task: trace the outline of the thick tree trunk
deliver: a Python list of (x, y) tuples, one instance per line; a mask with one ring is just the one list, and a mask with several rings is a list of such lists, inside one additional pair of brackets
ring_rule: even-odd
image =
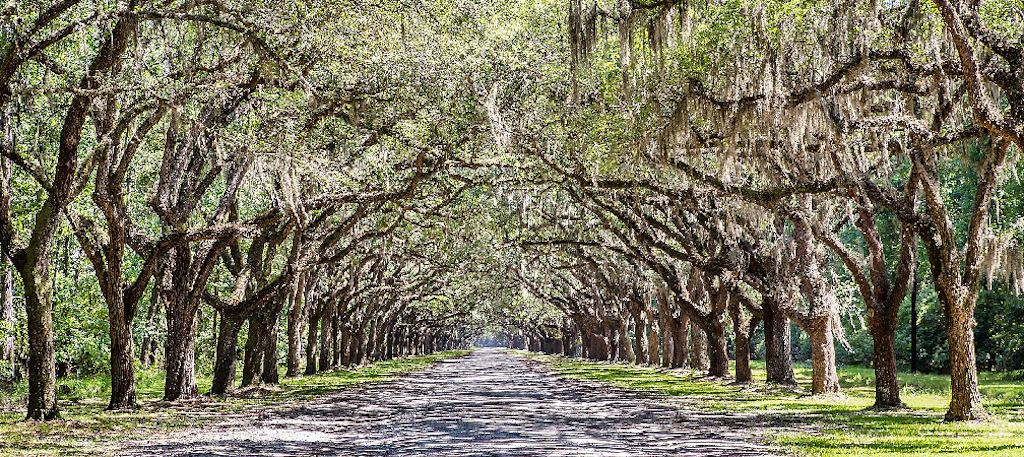
[(351, 366), (351, 354), (350, 347), (352, 343), (352, 333), (347, 324), (342, 331), (341, 340), (341, 362), (342, 366)]
[(340, 329), (341, 325), (339, 312), (335, 311), (331, 329), (331, 334), (330, 338), (332, 347), (331, 367), (335, 368), (340, 367), (342, 358), (341, 351), (341, 342), (342, 338)]
[(648, 348), (646, 326), (640, 312), (637, 312), (632, 314), (634, 321), (634, 326), (636, 363), (643, 364), (649, 363)]
[(720, 318), (718, 321), (714, 321), (706, 334), (707, 340), (709, 357), (708, 364), (708, 375), (712, 377), (725, 378), (729, 378), (729, 363), (727, 341), (724, 319)]
[(314, 375), (317, 371), (316, 363), (317, 361), (317, 344), (318, 326), (320, 319), (319, 313), (315, 313), (311, 309), (308, 319), (307, 329), (306, 354), (306, 364), (304, 372), (305, 375)]
[(951, 385), (951, 402), (945, 417), (946, 421), (958, 421), (983, 419), (987, 417), (987, 413), (984, 409), (978, 385), (978, 379), (973, 328), (974, 324), (974, 305), (973, 300), (968, 307), (965, 298), (947, 305), (951, 310), (946, 317), (946, 329), (949, 346)]
[(690, 327), (690, 365), (692, 369), (706, 372), (710, 366), (710, 362), (708, 357), (707, 336), (704, 331), (699, 328), (695, 323), (691, 322)]
[(593, 333), (589, 333), (589, 358), (600, 361), (608, 360), (610, 356), (610, 351), (609, 344), (603, 336)]
[(165, 366), (166, 374), (164, 392), (164, 401), (171, 401), (194, 398), (199, 394), (196, 382), (195, 369), (195, 355), (196, 317), (193, 313), (175, 312), (176, 306), (172, 306), (168, 302), (166, 318), (168, 332), (165, 344)]
[(234, 375), (235, 371), (238, 336), (241, 328), (242, 320), (230, 315), (222, 315), (219, 325), (217, 349), (210, 395), (224, 397), (233, 387)]
[(137, 403), (136, 398), (136, 386), (134, 340), (132, 329), (132, 316), (128, 314), (121, 291), (116, 291), (107, 297), (108, 304), (110, 348), (111, 394), (107, 410), (114, 410), (134, 407)]
[(890, 322), (880, 318), (875, 318), (870, 321), (870, 330), (873, 342), (873, 360), (875, 376), (875, 403), (872, 409), (879, 410), (888, 410), (904, 408), (904, 404), (901, 400), (897, 376), (897, 366), (895, 342), (895, 330), (892, 326), (896, 322)]
[(652, 365), (660, 365), (661, 361), (661, 354), (659, 353), (660, 341), (661, 337), (657, 325), (657, 321), (652, 311), (649, 307), (645, 307), (644, 312), (646, 316), (647, 325), (644, 330), (647, 335), (647, 355), (648, 363)]
[(41, 256), (35, 265), (28, 264), (21, 272), (25, 295), (29, 350), (28, 372), (29, 396), (27, 418), (37, 420), (50, 420), (59, 417), (59, 410), (56, 400), (56, 385), (55, 352), (53, 335), (52, 312), (48, 276), (47, 259)]
[[(358, 366), (363, 363), (367, 348), (367, 344), (365, 322), (361, 322), (359, 328), (354, 334), (354, 343), (352, 347), (352, 356), (353, 364)], [(436, 340), (431, 343), (437, 344)]]
[(764, 300), (762, 306), (764, 317), (764, 323), (767, 381), (773, 383), (784, 385), (797, 385), (793, 368), (791, 350), (791, 338), (789, 321), (774, 302), (770, 300)]
[(814, 323), (807, 329), (811, 344), (812, 356), (812, 394), (836, 394), (840, 392), (839, 380), (835, 362), (836, 355), (830, 317), (825, 317)]
[(298, 283), (294, 292), (291, 296), (291, 300), (289, 309), (287, 329), (288, 351), (286, 377), (294, 377), (299, 375), (301, 371), (300, 363), (301, 347), (301, 333), (303, 321), (303, 315), (305, 300), (305, 293), (306, 275), (304, 274), (299, 277)]
[(262, 371), (263, 357), (263, 346), (261, 339), (266, 330), (264, 323), (265, 318), (262, 313), (256, 312), (248, 318), (248, 326), (247, 337), (244, 352), (242, 375), (240, 386), (244, 388), (253, 385), (259, 375)]
[(745, 332), (737, 330), (735, 334), (735, 383), (746, 384), (752, 382), (752, 374), (750, 364), (750, 340), (748, 336)]
[(673, 320), (666, 309), (659, 308), (659, 325), (661, 336), (661, 343), (660, 347), (661, 355), (661, 366), (667, 368), (672, 367), (673, 363), (674, 354), (672, 342), (676, 331), (673, 325)]
[(581, 357), (587, 359), (591, 359), (595, 358), (591, 355), (591, 348), (592, 344), (590, 335), (584, 330), (581, 330), (580, 334), (581, 342)]
[(748, 318), (744, 315), (739, 298), (734, 296), (730, 298), (729, 307), (729, 312), (733, 325), (735, 344), (735, 380), (737, 384), (746, 384), (752, 382), (752, 375), (750, 365), (750, 342), (751, 336), (758, 324), (759, 318), (755, 315)]
[(265, 384), (275, 385), (279, 384), (277, 341), (278, 333), (278, 321), (282, 305), (277, 303), (264, 320), (264, 330), (260, 340), (262, 358), (262, 366), (261, 381)]
[(366, 335), (366, 343), (365, 358), (367, 362), (372, 363), (377, 360), (377, 352), (379, 340), (378, 339), (378, 327), (376, 319), (371, 319)]
[(633, 350), (631, 342), (628, 335), (627, 321), (623, 318), (620, 322), (620, 327), (618, 334), (619, 345), (623, 356), (626, 361), (632, 364), (638, 363), (637, 357)]
[(673, 368), (680, 368), (689, 366), (689, 344), (688, 340), (689, 322), (689, 317), (684, 311), (674, 325), (676, 331), (673, 335)]
[(333, 353), (332, 336), (334, 332), (335, 314), (335, 304), (332, 299), (325, 307), (321, 319), (321, 327), (319, 343), (319, 372), (323, 372), (330, 371)]
[[(828, 285), (820, 273), (819, 256), (810, 228), (804, 224), (798, 224), (794, 227), (793, 236), (796, 247), (797, 272), (800, 282), (800, 289), (808, 304), (807, 311), (789, 310), (790, 316), (808, 335), (811, 343), (812, 369), (812, 393), (816, 395), (821, 394), (836, 394), (840, 392), (837, 370), (835, 364), (835, 352), (832, 322), (838, 311)], [(808, 196), (800, 198), (807, 213), (814, 213), (814, 201)]]
[(950, 361), (951, 389), (951, 402), (945, 417), (947, 421), (979, 420), (988, 417), (979, 393), (974, 334), (974, 317), (985, 255), (985, 235), (988, 231), (990, 207), (998, 184), (998, 176), (1005, 162), (1010, 142), (993, 140), (981, 160), (968, 224), (962, 249), (958, 247), (958, 233), (951, 221), (942, 196), (936, 154), (923, 155), (915, 167), (925, 172), (921, 181), (929, 213), (937, 228), (923, 239), (929, 257), (935, 289), (946, 320), (946, 329)]
[[(164, 305), (167, 334), (165, 342), (165, 372), (164, 401), (172, 401), (195, 398), (199, 393), (196, 382), (195, 357), (195, 347), (198, 321), (197, 317), (199, 301), (200, 286), (205, 288), (206, 273), (200, 272), (198, 278), (193, 270), (193, 251), (191, 246), (183, 245), (175, 248), (166, 254), (164, 275), (169, 275), (172, 280), (165, 283), (161, 301)], [(218, 252), (213, 245), (205, 245), (195, 250), (202, 255), (214, 256)]]

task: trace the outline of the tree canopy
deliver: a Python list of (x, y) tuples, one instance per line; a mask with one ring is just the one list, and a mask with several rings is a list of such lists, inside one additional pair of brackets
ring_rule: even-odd
[(289, 376), (488, 341), (571, 355), (704, 370), (711, 376), (750, 382), (750, 357), (765, 357), (769, 382), (793, 383), (793, 359), (811, 359), (814, 394), (839, 394), (836, 363), (870, 363), (875, 371), (876, 409), (903, 408), (896, 373), (907, 366), (951, 373), (950, 421), (984, 418), (977, 369), (1024, 369), (1019, 319), (1024, 313), (1024, 216), (1017, 167), (1024, 141), (1024, 4), (1019, 0), (849, 1), (430, 1), (223, 1), (65, 0), (9, 2), (0, 8), (0, 242), (7, 271), (3, 284), (4, 376), (29, 380), (28, 417), (57, 418), (56, 379), (68, 371), (111, 373), (110, 409), (133, 407), (137, 367), (159, 366), (165, 374), (164, 400), (196, 397), (196, 371), (213, 374), (212, 395), (226, 395), (238, 384), (277, 383), (280, 359)]

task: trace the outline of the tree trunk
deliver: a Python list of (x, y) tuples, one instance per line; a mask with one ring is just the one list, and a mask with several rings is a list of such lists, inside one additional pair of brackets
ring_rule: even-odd
[(257, 378), (262, 371), (263, 357), (263, 345), (261, 341), (266, 330), (264, 323), (265, 318), (262, 313), (256, 312), (248, 318), (248, 324), (247, 338), (244, 350), (244, 355), (241, 384), (239, 385), (244, 388), (254, 384)]
[(688, 342), (689, 320), (689, 316), (683, 311), (674, 325), (676, 331), (673, 335), (673, 368), (678, 368), (687, 367), (689, 363), (689, 346)]
[(888, 322), (884, 319), (876, 318), (870, 320), (870, 330), (873, 342), (873, 360), (875, 376), (875, 403), (872, 409), (879, 410), (887, 410), (903, 408), (905, 404), (901, 401), (897, 375), (897, 365), (895, 345), (895, 330), (892, 326), (895, 322)]
[(225, 396), (227, 392), (233, 389), (234, 373), (235, 373), (238, 336), (241, 328), (242, 320), (224, 313), (220, 319), (217, 349), (210, 395), (221, 397)]
[(929, 213), (936, 224), (936, 229), (923, 238), (932, 270), (933, 283), (945, 316), (950, 360), (951, 390), (951, 402), (945, 417), (947, 421), (979, 420), (987, 417), (979, 392), (973, 327), (976, 323), (974, 317), (985, 255), (985, 233), (989, 231), (989, 215), (993, 194), (997, 188), (999, 173), (1005, 163), (1009, 141), (992, 141), (981, 162), (963, 248), (958, 247), (958, 234), (950, 219), (948, 211), (943, 200), (935, 154), (926, 154), (919, 157), (915, 167), (924, 171), (921, 183)]
[(581, 330), (580, 334), (581, 340), (581, 357), (587, 359), (594, 359), (594, 357), (591, 353), (592, 342), (590, 336), (586, 330)]
[(643, 364), (649, 363), (649, 359), (647, 349), (647, 336), (646, 327), (639, 311), (632, 314), (634, 321), (634, 326), (636, 363)]
[(674, 353), (672, 343), (676, 331), (673, 325), (673, 320), (666, 309), (659, 308), (659, 327), (661, 335), (661, 343), (660, 347), (661, 355), (661, 366), (667, 368), (672, 367), (673, 363)]
[[(13, 382), (17, 382), (16, 347), (16, 315), (14, 304), (13, 265), (6, 255), (0, 254), (0, 262), (3, 266), (2, 289), (2, 297), (0, 297), (0, 324), (6, 323), (6, 328), (10, 328), (9, 333), (3, 334), (2, 357), (2, 362), (10, 368)], [(13, 162), (7, 158), (0, 158), (0, 196), (3, 200), (0, 204), (5, 217), (9, 217), (11, 201), (11, 177), (13, 170)], [(4, 137), (2, 141), (8, 144), (0, 144), (0, 147), (14, 148), (8, 111), (0, 111), (0, 133)]]
[(706, 334), (707, 340), (709, 357), (708, 364), (708, 375), (712, 377), (725, 378), (729, 378), (729, 363), (727, 341), (724, 319), (720, 316), (718, 320), (713, 323)]
[(610, 349), (608, 343), (603, 336), (595, 333), (589, 333), (589, 357), (595, 360), (602, 361), (608, 360), (610, 356)]
[(377, 319), (371, 319), (367, 333), (366, 344), (366, 358), (367, 362), (372, 363), (379, 360), (378, 354), (379, 344), (379, 327)]
[(645, 307), (644, 311), (646, 315), (647, 327), (644, 329), (647, 334), (647, 345), (648, 363), (656, 366), (661, 364), (661, 355), (659, 352), (661, 338), (655, 317), (652, 311), (649, 307)]
[(974, 323), (973, 301), (968, 307), (964, 298), (949, 304), (951, 311), (947, 312), (946, 321), (947, 336), (949, 347), (951, 382), (951, 399), (950, 406), (945, 416), (946, 421), (958, 421), (983, 419), (987, 417), (978, 387), (978, 380), (973, 329)]
[(735, 333), (735, 383), (746, 384), (752, 382), (752, 374), (750, 364), (750, 341), (749, 336), (745, 332), (738, 330)]
[(812, 394), (836, 394), (840, 392), (839, 380), (835, 362), (836, 357), (833, 334), (831, 326), (831, 318), (825, 317), (809, 325), (808, 334), (811, 342), (812, 358)]
[(704, 331), (699, 328), (696, 324), (691, 321), (690, 328), (690, 352), (691, 368), (698, 371), (706, 372), (710, 366), (710, 362), (708, 358), (707, 336)]
[(562, 341), (563, 355), (567, 357), (573, 357), (575, 354), (574, 348), (575, 342), (575, 335), (570, 326), (564, 326), (561, 335)]
[(159, 285), (162, 281), (162, 276), (158, 274), (155, 278), (154, 285), (152, 289), (150, 303), (147, 312), (147, 316), (146, 333), (143, 339), (140, 351), (140, 361), (144, 367), (150, 367), (155, 363), (156, 355), (156, 341), (153, 337), (154, 329), (158, 318), (160, 302), (159, 301), (160, 289)]
[(627, 361), (632, 364), (638, 363), (637, 357), (633, 350), (628, 334), (627, 321), (623, 318), (620, 322), (620, 328), (618, 333), (619, 339), (619, 344), (622, 350), (622, 354)]
[(289, 309), (287, 329), (288, 353), (286, 377), (294, 377), (300, 374), (301, 335), (305, 298), (305, 291), (306, 275), (304, 274), (299, 277), (297, 286), (294, 292), (291, 296), (291, 300)]
[(25, 294), (29, 349), (28, 376), (29, 385), (28, 418), (36, 420), (50, 420), (59, 417), (59, 410), (56, 400), (56, 384), (55, 353), (52, 320), (52, 308), (48, 278), (47, 259), (43, 255), (34, 265), (30, 262), (21, 272)]
[[(114, 410), (134, 407), (137, 403), (136, 398), (136, 387), (134, 341), (132, 326), (133, 317), (125, 305), (121, 290), (112, 293), (107, 296), (110, 345), (111, 395), (107, 410)], [(120, 280), (116, 286), (120, 289)]]
[[(819, 257), (810, 228), (804, 224), (797, 224), (792, 231), (796, 247), (797, 274), (800, 281), (800, 289), (808, 304), (807, 311), (800, 311), (794, 308), (789, 309), (790, 316), (808, 335), (811, 343), (812, 361), (812, 394), (837, 394), (840, 390), (835, 362), (834, 331), (832, 325), (833, 319), (838, 313), (836, 302), (832, 297), (828, 285), (820, 273)], [(801, 197), (801, 205), (811, 214), (814, 210), (814, 202), (809, 196)]]
[(785, 385), (797, 385), (793, 368), (791, 352), (791, 341), (789, 321), (773, 301), (766, 299), (762, 304), (764, 317), (765, 351), (767, 378), (767, 382)]
[(332, 300), (325, 305), (323, 313), (321, 316), (321, 325), (319, 343), (319, 372), (323, 372), (330, 371), (332, 359), (332, 351), (333, 347), (332, 340), (333, 329), (335, 321), (335, 302)]
[[(196, 383), (195, 358), (195, 348), (198, 320), (199, 295), (205, 288), (205, 283), (208, 278), (208, 271), (193, 272), (193, 260), (193, 251), (190, 245), (181, 245), (164, 254), (164, 273), (174, 280), (165, 283), (166, 289), (161, 292), (165, 313), (167, 332), (165, 343), (165, 372), (164, 401), (171, 401), (194, 398), (199, 395)], [(203, 261), (213, 258), (219, 251), (217, 245), (207, 244), (194, 250), (201, 256), (207, 256)]]
[(339, 312), (336, 311), (332, 320), (330, 340), (332, 348), (331, 367), (336, 368), (340, 366), (342, 357), (341, 352), (341, 342), (342, 338), (340, 329), (341, 325)]
[(306, 364), (304, 372), (305, 375), (314, 375), (317, 371), (316, 363), (317, 361), (317, 342), (318, 326), (320, 318), (319, 313), (314, 313), (311, 308), (308, 319), (306, 349)]
[(274, 308), (270, 310), (264, 321), (264, 330), (260, 340), (262, 357), (262, 368), (261, 381), (265, 384), (275, 385), (279, 384), (277, 341), (278, 331), (278, 319), (282, 308), (282, 304), (272, 304)]
[(729, 312), (733, 325), (735, 344), (735, 380), (737, 384), (746, 384), (752, 382), (752, 375), (750, 365), (750, 338), (758, 324), (759, 318), (755, 315), (748, 318), (745, 316), (738, 297), (734, 296), (730, 298), (729, 307)]
[(179, 306), (172, 306), (170, 301), (166, 309), (166, 319), (168, 332), (165, 344), (165, 366), (166, 374), (164, 392), (164, 401), (171, 401), (194, 398), (199, 394), (196, 383), (195, 368), (195, 338), (197, 329), (195, 314), (175, 311)]
[(365, 322), (361, 322), (359, 327), (355, 334), (354, 343), (352, 347), (352, 357), (354, 365), (362, 365), (366, 352), (367, 341), (366, 338)]
[(341, 362), (342, 366), (351, 366), (351, 356), (350, 347), (352, 343), (352, 334), (347, 324), (343, 329), (341, 336)]

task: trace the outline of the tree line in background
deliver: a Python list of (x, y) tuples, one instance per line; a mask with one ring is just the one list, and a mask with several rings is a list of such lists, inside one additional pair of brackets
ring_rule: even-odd
[(751, 352), (766, 359), (768, 382), (793, 384), (794, 347), (812, 360), (814, 394), (838, 394), (837, 359), (875, 367), (876, 409), (902, 408), (896, 376), (909, 337), (912, 363), (952, 374), (949, 421), (984, 418), (976, 369), (1021, 369), (1022, 262), (1022, 192), (1015, 169), (1024, 136), (1024, 51), (1020, 2), (801, 2), (563, 1), (445, 3), (106, 1), (9, 2), (0, 31), (0, 244), (8, 267), (2, 282), (5, 376), (28, 379), (28, 418), (57, 418), (56, 372), (110, 372), (110, 409), (133, 407), (137, 366), (161, 365), (166, 401), (196, 397), (197, 366), (214, 377), (210, 394), (225, 395), (237, 386), (278, 382), (280, 364), (287, 377), (465, 345), (487, 332), (502, 332), (512, 343), (548, 352), (706, 370), (710, 376), (749, 382)]

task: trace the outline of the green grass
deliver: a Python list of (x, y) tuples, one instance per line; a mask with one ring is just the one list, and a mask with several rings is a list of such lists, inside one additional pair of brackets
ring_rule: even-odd
[[(280, 388), (254, 391), (244, 397), (230, 397), (224, 400), (202, 397), (193, 401), (170, 403), (160, 402), (163, 392), (163, 372), (155, 369), (138, 373), (137, 391), (141, 407), (135, 411), (104, 412), (109, 393), (109, 377), (99, 376), (77, 379), (63, 379), (58, 382), (58, 399), (62, 412), (62, 420), (47, 422), (25, 421), (24, 398), (28, 391), (24, 384), (16, 386), (14, 390), (0, 394), (0, 457), (51, 455), (109, 455), (118, 442), (162, 435), (187, 427), (193, 427), (230, 418), (259, 413), (266, 410), (287, 408), (358, 384), (389, 381), (400, 374), (429, 367), (441, 359), (465, 355), (470, 351), (450, 351), (430, 355), (390, 360), (350, 369), (345, 369), (311, 376), (283, 379)], [(209, 391), (211, 378), (207, 376), (196, 379), (201, 392)]]
[[(693, 372), (571, 359), (520, 352), (546, 363), (557, 373), (565, 378), (601, 381), (620, 387), (647, 391), (666, 396), (674, 403), (697, 409), (764, 414), (771, 428), (761, 433), (769, 443), (784, 447), (793, 454), (811, 456), (899, 456), (1016, 457), (1024, 455), (1024, 386), (1015, 373), (980, 373), (980, 388), (992, 420), (972, 423), (944, 423), (942, 419), (949, 401), (949, 376), (900, 374), (901, 397), (911, 410), (881, 413), (866, 410), (874, 401), (873, 370), (863, 367), (846, 367), (839, 371), (844, 396), (815, 397), (809, 395), (811, 369), (805, 366), (797, 367), (796, 374), (803, 389), (781, 390), (759, 383), (742, 387), (704, 380)], [(753, 361), (754, 379), (765, 379), (764, 364)]]

